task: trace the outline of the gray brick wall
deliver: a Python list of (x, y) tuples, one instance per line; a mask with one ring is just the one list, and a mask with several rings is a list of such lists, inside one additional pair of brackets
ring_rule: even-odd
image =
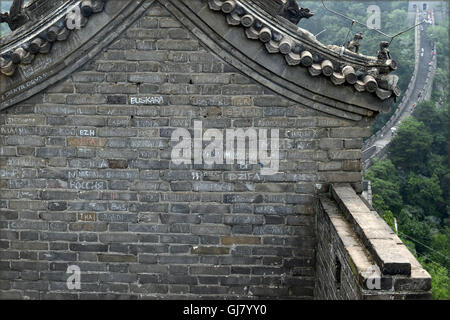
[[(276, 95), (210, 53), (159, 4), (155, 3), (119, 40), (70, 77), (22, 103), (2, 111), (0, 115), (0, 175), (1, 179), (0, 218), (0, 298), (51, 299), (199, 297), (218, 298), (313, 298), (315, 283), (315, 257), (316, 245), (314, 199), (334, 182), (352, 183), (356, 190), (361, 191), (361, 154), (362, 138), (370, 134), (368, 122), (357, 123), (324, 114)], [(273, 176), (260, 176), (258, 165), (210, 165), (176, 166), (171, 161), (171, 132), (179, 127), (192, 129), (194, 120), (203, 121), (203, 128), (272, 128), (280, 130), (280, 171)], [(68, 290), (66, 268), (75, 264), (81, 268), (81, 290)], [(162, 98), (161, 105), (140, 105), (135, 103), (147, 97)]]

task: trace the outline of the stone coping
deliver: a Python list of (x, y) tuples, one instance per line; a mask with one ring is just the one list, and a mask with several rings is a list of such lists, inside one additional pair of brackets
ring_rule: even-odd
[(379, 270), (375, 270), (373, 275), (381, 277), (381, 290), (387, 290), (399, 292), (411, 291), (424, 293), (431, 289), (431, 276), (420, 264), (414, 256), (380, 216), (361, 199), (350, 185), (331, 185), (331, 199), (324, 196), (319, 199), (320, 205), (324, 210), (346, 249), (350, 263), (354, 268), (354, 272), (363, 288), (366, 283), (367, 278), (372, 276), (366, 272), (375, 263)]

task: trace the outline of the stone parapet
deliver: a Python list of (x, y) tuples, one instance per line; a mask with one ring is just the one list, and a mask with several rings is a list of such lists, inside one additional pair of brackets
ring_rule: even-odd
[(329, 196), (324, 196), (319, 199), (317, 205), (317, 232), (318, 236), (315, 299), (430, 299), (431, 277), (421, 266), (400, 239), (377, 213), (361, 199), (349, 185), (333, 185)]

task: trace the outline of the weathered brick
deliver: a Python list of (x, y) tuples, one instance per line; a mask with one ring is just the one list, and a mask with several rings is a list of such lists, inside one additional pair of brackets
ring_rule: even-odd
[(193, 225), (191, 228), (191, 232), (194, 234), (226, 234), (224, 235), (230, 234), (230, 228), (229, 226), (221, 225), (206, 225), (200, 224), (202, 225)]
[(361, 138), (370, 136), (371, 132), (371, 131), (370, 127), (354, 127), (350, 128), (332, 128), (330, 132), (330, 137), (335, 138)]
[(135, 262), (137, 261), (137, 257), (132, 255), (128, 255), (110, 254), (99, 254), (98, 256), (98, 260), (101, 262), (114, 262), (119, 263), (123, 262), (124, 263)]
[(221, 237), (222, 244), (226, 245), (245, 244), (258, 244), (262, 243), (260, 237), (242, 236), (225, 236)]
[(329, 151), (329, 155), (331, 160), (356, 160), (361, 159), (362, 155), (362, 154), (361, 150), (346, 150), (344, 151)]
[(115, 242), (125, 243), (132, 242), (137, 242), (138, 238), (136, 234), (132, 234), (114, 233), (109, 233), (107, 234), (100, 234), (99, 237), (100, 242), (108, 243)]
[(205, 255), (220, 255), (229, 254), (230, 250), (230, 248), (226, 247), (218, 247), (214, 246), (209, 247), (201, 246), (191, 248), (191, 252), (192, 254)]
[(81, 137), (77, 138), (73, 137), (68, 137), (67, 140), (67, 145), (70, 147), (83, 147), (81, 146), (90, 147), (104, 147), (106, 144), (106, 139), (102, 138), (93, 138)]

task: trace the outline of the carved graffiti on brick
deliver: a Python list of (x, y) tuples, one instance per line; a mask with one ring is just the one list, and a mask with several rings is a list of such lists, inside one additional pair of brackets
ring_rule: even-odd
[(5, 135), (19, 135), (20, 133), (20, 129), (22, 129), (23, 128), (11, 127), (0, 127), (0, 134)]
[(48, 77), (48, 73), (43, 73), (35, 78), (26, 82), (15, 88), (6, 92), (3, 97), (6, 98), (16, 93), (20, 92), (29, 88), (35, 85), (42, 80)]
[(83, 190), (102, 190), (106, 189), (106, 182), (102, 181), (82, 181), (73, 180), (69, 181), (69, 187), (70, 189)]
[(130, 100), (130, 104), (135, 105), (160, 105), (164, 103), (164, 98), (161, 96), (152, 96), (150, 97), (131, 97)]
[(28, 78), (33, 75), (40, 71), (41, 71), (47, 68), (53, 60), (50, 58), (46, 58), (46, 59), (39, 63), (34, 65), (30, 65), (22, 68), (22, 71), (25, 77)]
[(90, 213), (79, 213), (78, 216), (78, 220), (81, 221), (91, 222), (96, 221), (96, 213), (92, 212), (88, 212)]
[(79, 132), (79, 136), (88, 136), (93, 137), (91, 136), (96, 136), (96, 134), (95, 130), (91, 129), (90, 130), (86, 129), (80, 129)]

